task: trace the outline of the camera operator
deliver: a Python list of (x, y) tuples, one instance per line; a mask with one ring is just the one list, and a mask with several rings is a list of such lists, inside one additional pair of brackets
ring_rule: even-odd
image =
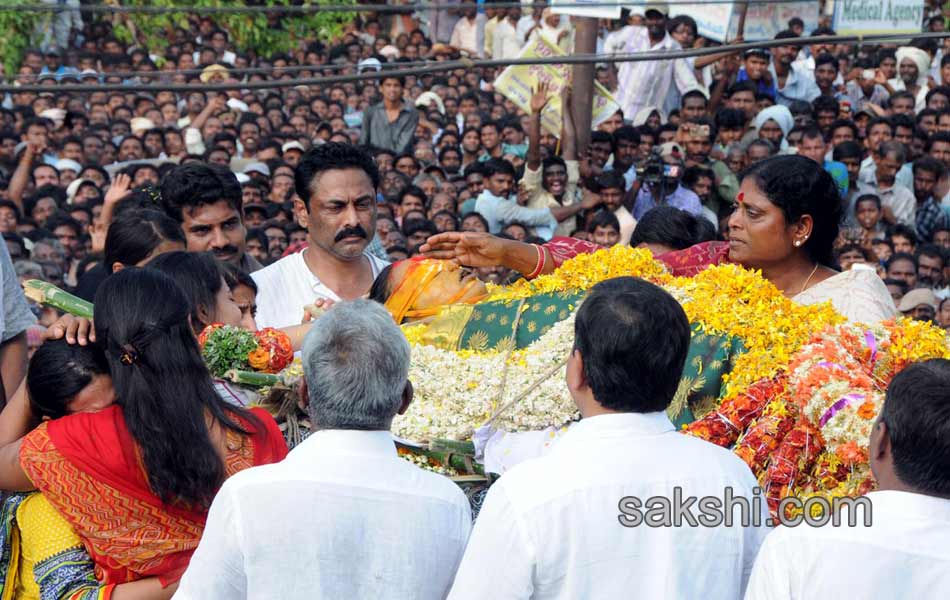
[(684, 153), (680, 145), (674, 142), (668, 142), (663, 144), (649, 157), (644, 162), (642, 168), (638, 170), (637, 176), (642, 185), (637, 195), (632, 214), (638, 221), (650, 210), (658, 206), (669, 205), (697, 216), (703, 215), (702, 207), (699, 197), (693, 192), (681, 186), (680, 181), (684, 168)]

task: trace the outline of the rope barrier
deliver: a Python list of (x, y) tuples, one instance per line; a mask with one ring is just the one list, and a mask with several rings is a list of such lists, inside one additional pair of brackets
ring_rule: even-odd
[[(241, 75), (270, 74), (276, 71), (287, 73), (295, 73), (303, 71), (338, 71), (355, 67), (352, 63), (340, 64), (335, 64), (307, 65), (289, 65), (285, 67), (254, 67), (240, 68), (224, 66), (231, 75)], [(195, 68), (193, 69), (157, 69), (149, 71), (102, 71), (97, 73), (103, 77), (120, 77), (124, 79), (129, 79), (135, 77), (151, 77), (156, 78), (171, 77), (177, 75), (199, 75), (204, 72), (204, 68)], [(437, 61), (431, 60), (419, 60), (417, 61), (381, 62), (382, 69), (406, 68), (429, 65)], [(38, 80), (42, 77), (47, 79), (48, 75), (34, 74), (19, 75), (16, 77)], [(70, 76), (80, 77), (78, 72)]]
[[(187, 6), (117, 6), (101, 4), (73, 7), (55, 4), (34, 4), (0, 5), (0, 11), (37, 12), (59, 12), (70, 10), (93, 13), (138, 14), (169, 14), (192, 13), (202, 15), (231, 14), (267, 14), (271, 13), (286, 14), (311, 14), (323, 12), (363, 12), (394, 13), (433, 10), (458, 10), (464, 5), (460, 2), (422, 2), (411, 4), (370, 4), (366, 3), (346, 4), (313, 4), (278, 6), (229, 6), (209, 7)], [(700, 0), (667, 0), (668, 6), (704, 4), (726, 4), (763, 5), (788, 3), (788, 0)], [(530, 9), (551, 7), (547, 2), (522, 3), (514, 1), (491, 3), (490, 8), (517, 8)], [(643, 7), (646, 2), (603, 2), (585, 2), (583, 7), (613, 7), (619, 5), (624, 8)], [(466, 2), (473, 6), (475, 2)]]
[(935, 33), (837, 36), (821, 36), (752, 42), (723, 46), (674, 51), (627, 53), (610, 55), (598, 54), (577, 54), (565, 56), (510, 59), (504, 60), (473, 60), (433, 61), (423, 66), (380, 72), (366, 72), (355, 74), (268, 81), (234, 82), (207, 84), (114, 84), (0, 85), (0, 93), (35, 92), (81, 93), (99, 91), (146, 92), (170, 91), (186, 93), (193, 91), (255, 90), (317, 85), (321, 86), (381, 79), (385, 77), (397, 77), (418, 76), (460, 69), (470, 69), (474, 67), (506, 67), (512, 65), (580, 64), (587, 63), (613, 63), (672, 60), (726, 53), (738, 53), (754, 48), (768, 48), (782, 46), (798, 46), (822, 43), (875, 43), (914, 39), (942, 39), (950, 37), (950, 32), (933, 32)]

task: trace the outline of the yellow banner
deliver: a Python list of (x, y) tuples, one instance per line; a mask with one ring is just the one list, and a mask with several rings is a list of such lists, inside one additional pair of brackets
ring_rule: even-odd
[[(563, 87), (570, 84), (571, 65), (559, 63), (542, 65), (513, 65), (508, 67), (496, 78), (493, 86), (495, 91), (503, 95), (524, 111), (530, 114), (530, 101), (533, 91), (541, 81), (548, 83), (551, 98), (541, 115), (542, 129), (557, 137), (561, 136), (562, 108), (561, 96)], [(607, 119), (620, 108), (608, 90), (595, 81), (594, 88), (592, 127), (595, 127)], [(518, 58), (531, 58), (565, 56), (565, 52), (542, 36), (536, 36), (534, 40), (530, 41), (520, 53)]]

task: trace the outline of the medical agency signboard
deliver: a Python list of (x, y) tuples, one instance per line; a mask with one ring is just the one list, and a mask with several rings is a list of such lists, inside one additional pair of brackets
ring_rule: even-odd
[(919, 33), (922, 27), (924, 11), (924, 0), (835, 0), (833, 29), (840, 35), (850, 35), (884, 33)]

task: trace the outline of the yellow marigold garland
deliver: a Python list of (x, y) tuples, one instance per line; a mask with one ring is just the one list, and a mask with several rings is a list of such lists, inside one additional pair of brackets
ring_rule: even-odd
[(424, 323), (420, 324), (409, 323), (402, 326), (402, 331), (410, 345), (414, 346), (422, 343), (423, 337), (428, 325)]
[(645, 249), (637, 249), (626, 246), (616, 246), (589, 254), (581, 254), (565, 262), (555, 271), (532, 280), (520, 280), (509, 286), (490, 286), (490, 294), (489, 301), (506, 300), (511, 301), (545, 293), (586, 290), (607, 279), (626, 276), (637, 276), (661, 285), (667, 283), (671, 278), (662, 264), (654, 259), (652, 253)]
[(830, 302), (813, 305), (801, 305), (786, 297), (757, 271), (747, 270), (733, 263), (709, 268), (691, 278), (676, 278), (664, 287), (674, 288), (691, 323), (699, 323), (704, 330), (711, 333), (732, 335), (740, 339), (747, 350), (736, 359), (732, 372), (722, 377), (726, 388), (726, 398), (732, 397), (759, 380), (777, 375), (786, 369), (791, 356), (817, 332), (846, 320), (833, 309)]
[[(848, 323), (829, 303), (801, 305), (786, 297), (759, 273), (731, 264), (710, 267), (692, 278), (673, 277), (645, 250), (616, 247), (568, 260), (554, 273), (505, 288), (492, 287), (490, 300), (512, 301), (538, 294), (586, 290), (607, 279), (624, 276), (638, 276), (662, 286), (680, 302), (690, 322), (699, 325), (706, 333), (732, 336), (740, 340), (746, 351), (736, 357), (731, 372), (723, 377), (725, 406), (734, 406), (752, 388), (787, 380), (778, 376), (802, 369), (811, 345), (823, 342), (829, 348), (849, 353), (864, 366), (847, 366), (849, 375), (871, 376), (878, 385), (877, 397), (852, 408), (859, 418), (830, 420), (821, 427), (829, 448), (813, 447), (810, 451), (821, 454), (817, 460), (784, 439), (792, 418), (782, 420), (776, 438), (805, 471), (801, 482), (786, 482), (790, 487), (783, 492), (800, 498), (854, 496), (866, 493), (874, 483), (867, 464), (866, 445), (851, 438), (866, 439), (866, 432), (854, 428), (875, 419), (883, 390), (894, 374), (913, 362), (936, 357), (950, 358), (950, 346), (946, 332), (932, 324), (901, 318), (873, 324)], [(492, 397), (497, 373), (505, 360), (522, 386), (561, 357), (572, 336), (568, 322), (564, 322), (529, 347), (503, 356), (498, 352), (439, 352), (423, 346), (426, 324), (403, 327), (411, 344), (434, 362), (412, 368), (433, 371), (422, 379), (432, 390), (420, 385), (422, 413), (405, 415), (394, 426), (408, 437), (468, 437), (470, 431), (498, 408)], [(495, 424), (505, 431), (535, 430), (569, 421), (574, 408), (562, 384), (563, 370)], [(779, 479), (764, 470), (777, 450), (769, 446), (754, 456), (761, 477), (773, 485)], [(859, 388), (835, 380), (825, 387), (835, 392), (831, 400)], [(741, 442), (736, 452), (748, 454), (758, 447), (750, 441), (745, 449)], [(836, 356), (820, 356), (829, 365), (847, 362)], [(773, 398), (773, 412), (793, 406)], [(805, 374), (813, 379), (822, 374), (814, 370)]]
[(631, 276), (641, 277), (664, 287), (681, 301), (691, 323), (699, 323), (708, 333), (727, 334), (739, 338), (748, 351), (737, 359), (732, 371), (725, 379), (728, 398), (762, 378), (774, 376), (786, 367), (790, 356), (817, 331), (845, 320), (827, 303), (809, 306), (800, 305), (787, 298), (758, 272), (730, 264), (712, 267), (691, 278), (672, 277), (648, 250), (616, 246), (590, 254), (582, 254), (567, 261), (554, 272), (531, 281), (522, 280), (509, 287), (492, 287), (490, 300), (516, 300), (538, 294), (588, 289), (600, 282), (614, 277)]
[[(490, 286), (490, 301), (513, 301), (539, 294), (585, 290), (604, 280), (625, 276), (641, 277), (662, 286), (680, 301), (691, 323), (698, 323), (706, 333), (735, 336), (747, 351), (738, 355), (731, 371), (723, 379), (726, 400), (733, 399), (756, 382), (788, 372), (790, 360), (813, 336), (846, 321), (828, 302), (814, 305), (801, 305), (786, 297), (757, 271), (748, 270), (733, 264), (713, 266), (690, 278), (672, 277), (648, 250), (617, 246), (590, 254), (583, 254), (567, 261), (554, 272), (531, 281), (520, 281), (508, 287)], [(892, 358), (890, 368), (898, 370), (919, 357), (950, 356), (943, 331), (928, 324), (903, 319), (890, 325), (891, 333), (887, 355)], [(403, 329), (412, 346), (423, 344), (426, 325), (405, 325)], [(473, 357), (486, 358), (499, 355), (497, 351), (478, 352), (468, 350), (454, 352), (460, 364)], [(523, 366), (530, 350), (526, 349), (509, 355), (509, 364)], [(454, 380), (452, 372), (444, 372), (445, 379)]]
[(946, 332), (930, 323), (906, 318), (899, 318), (893, 325), (889, 322), (885, 324), (890, 331), (889, 345), (887, 352), (895, 364), (890, 367), (896, 371), (910, 363), (933, 358), (941, 358), (950, 359), (950, 348), (947, 344)]

